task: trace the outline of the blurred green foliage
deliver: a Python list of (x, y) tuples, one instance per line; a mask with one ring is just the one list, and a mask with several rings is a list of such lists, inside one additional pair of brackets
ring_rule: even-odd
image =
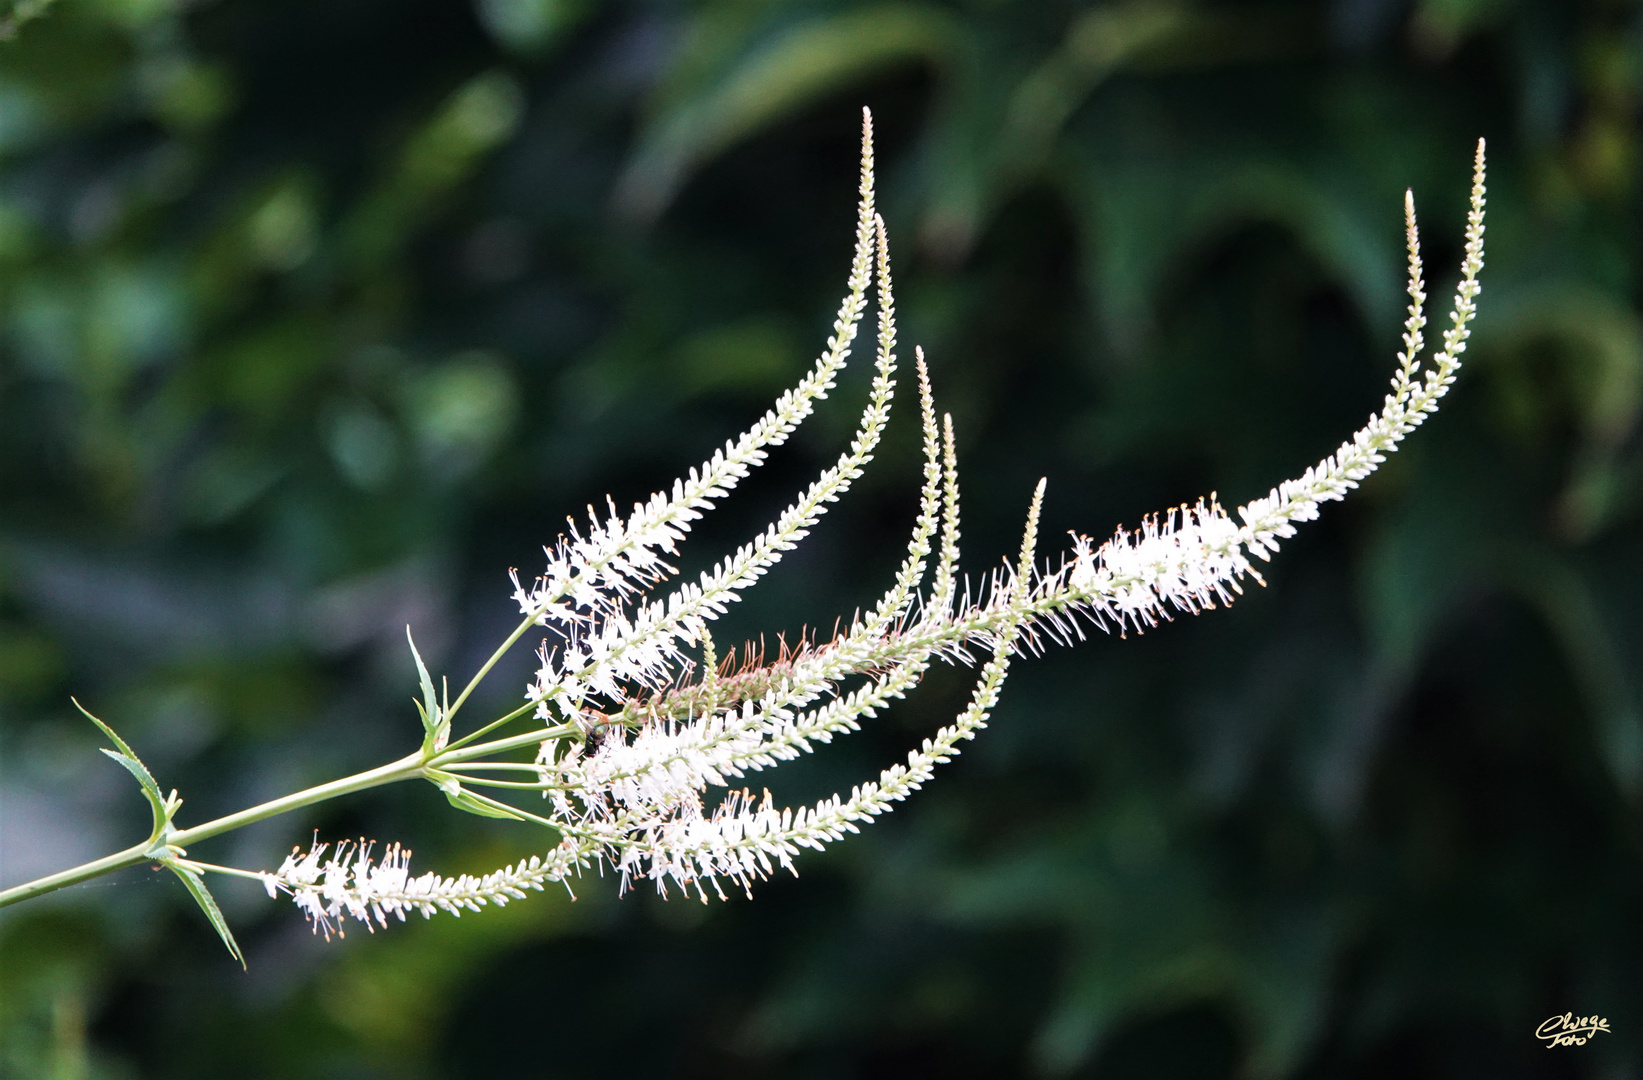
[[(1249, 3), (1039, 0), (357, 0), (58, 0), (0, 45), (0, 878), (19, 881), (131, 842), (145, 811), (67, 701), (73, 692), (124, 733), (196, 820), (401, 754), (419, 739), (407, 622), (433, 667), (464, 678), (511, 625), (506, 578), (590, 500), (640, 498), (739, 429), (819, 349), (847, 268), (858, 109), (873, 106), (907, 342), (924, 343), (965, 457), (970, 570), (1002, 556), (1036, 477), (1051, 478), (1047, 530), (1099, 531), (1212, 490), (1240, 503), (1322, 456), (1379, 402), (1401, 321), (1400, 194), (1417, 190), (1436, 305), (1454, 280), (1473, 139), (1491, 140), (1489, 263), (1470, 363), (1445, 409), (1363, 492), (1300, 536), (1238, 607), (1124, 641), (1103, 638), (1020, 667), (988, 734), (901, 813), (743, 901), (705, 908), (581, 881), (577, 893), (326, 944), (253, 888), (220, 892), (251, 969), (232, 964), (176, 883), (139, 871), (7, 911), (0, 923), (0, 1076), (73, 1078), (553, 1076), (1629, 1077), (1643, 1069), (1643, 666), (1643, 329), (1639, 322), (1638, 104), (1643, 82), (1643, 6), (1632, 0), (1346, 0)], [(877, 592), (910, 522), (918, 447), (904, 421), (862, 488), (734, 617), (721, 639), (819, 626)], [(216, 841), (199, 858), (264, 867), (310, 833), (400, 839), (442, 873), (491, 869), (542, 842), (516, 827), (450, 814), (434, 790), (380, 791)], [(780, 776), (785, 800), (828, 794), (899, 757), (963, 698), (963, 677), (947, 673), (877, 727)], [(755, 528), (845, 437), (857, 381), (699, 538), (695, 566)], [(1609, 1016), (1614, 1032), (1550, 1053), (1532, 1032), (1563, 1011)], [(487, 686), (488, 704), (512, 703), (531, 665), (524, 649)]]

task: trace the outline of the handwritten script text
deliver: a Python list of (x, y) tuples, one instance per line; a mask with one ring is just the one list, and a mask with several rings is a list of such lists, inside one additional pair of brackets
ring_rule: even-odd
[(1578, 1017), (1570, 1013), (1550, 1018), (1542, 1023), (1536, 1031), (1536, 1037), (1546, 1041), (1548, 1048), (1573, 1045), (1583, 1045), (1598, 1032), (1610, 1032), (1609, 1024), (1606, 1018), (1596, 1016)]

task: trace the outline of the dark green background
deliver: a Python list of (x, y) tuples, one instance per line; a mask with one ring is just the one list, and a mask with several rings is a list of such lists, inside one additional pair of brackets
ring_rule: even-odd
[[(1021, 663), (986, 735), (891, 819), (722, 906), (617, 893), (610, 876), (505, 909), (324, 941), (254, 887), (219, 889), (251, 968), (242, 974), (171, 879), (142, 869), (8, 911), (0, 922), (0, 1075), (10, 1078), (973, 1077), (1638, 1077), (1643, 1033), (1642, 479), (1637, 110), (1643, 79), (1643, 5), (1625, 0), (1333, 0), (1329, 3), (789, 2), (750, 0), (61, 0), (0, 49), (0, 869), (9, 883), (128, 844), (146, 827), (138, 793), (68, 704), (71, 692), (128, 737), (195, 821), (406, 753), (419, 737), (406, 623), (435, 668), (463, 679), (512, 623), (507, 567), (531, 573), (566, 516), (593, 500), (642, 498), (747, 424), (819, 351), (848, 266), (858, 109), (874, 107), (906, 343), (924, 343), (963, 452), (969, 570), (986, 571), (1012, 546), (1033, 481), (1049, 477), (1048, 548), (1215, 490), (1235, 506), (1322, 457), (1380, 402), (1402, 319), (1400, 196), (1413, 185), (1423, 208), (1434, 315), (1448, 309), (1475, 138), (1491, 140), (1489, 255), (1474, 346), (1451, 400), (1362, 491), (1299, 535), (1236, 608)], [(917, 435), (903, 415), (866, 481), (732, 616), (720, 640), (831, 623), (882, 589), (913, 515)], [(405, 841), (423, 869), (485, 871), (541, 847), (544, 837), (453, 812), (432, 788), (364, 794), (198, 847), (195, 857), (265, 868), (312, 834)], [(893, 762), (963, 703), (966, 678), (945, 670), (867, 731), (770, 777), (787, 802), (833, 793)], [(685, 563), (702, 566), (762, 523), (844, 443), (864, 385), (859, 374), (700, 535)], [(1533, 1030), (1562, 1011), (1604, 1014), (1614, 1029), (1585, 1047), (1545, 1050)], [(524, 648), (486, 686), (486, 707), (512, 706), (532, 666)]]

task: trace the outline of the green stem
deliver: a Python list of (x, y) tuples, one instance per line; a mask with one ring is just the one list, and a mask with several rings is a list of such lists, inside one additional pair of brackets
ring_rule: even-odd
[(497, 780), (471, 776), (460, 773), (444, 773), (464, 785), (490, 787), (519, 790), (528, 790), (542, 792), (549, 790), (565, 790), (567, 785), (557, 785), (538, 782), (524, 782)]
[(556, 831), (562, 831), (561, 825), (547, 819), (523, 810), (508, 803), (500, 801), (470, 790), (465, 793), (481, 803), (494, 809), (516, 817), (521, 820), (532, 822)]
[(456, 750), (447, 749), (431, 758), (428, 763), (430, 768), (443, 768), (451, 764), (534, 745), (550, 739), (577, 734), (579, 729), (572, 722), (554, 727), (541, 729)]
[[(428, 769), (443, 756), (437, 754), (432, 762), (420, 751), (385, 765), (300, 791), (187, 829), (171, 832), (165, 841), (170, 848), (180, 848), (285, 813), (337, 797), (383, 785), (426, 776)], [(5, 907), (147, 861), (154, 844), (149, 840), (108, 856), (1, 891), (0, 908)], [(501, 658), (535, 623), (540, 610), (530, 613), (488, 659), (444, 713), (448, 722)], [(574, 729), (568, 724), (564, 730), (550, 729), (524, 737), (497, 741), (468, 749), (446, 760), (463, 760), (506, 749), (521, 747)], [(446, 754), (511, 721), (535, 707), (534, 701), (479, 729), (455, 744)], [(237, 871), (198, 863), (200, 869), (223, 873)]]
[(479, 684), (501, 658), (531, 627), (547, 608), (543, 607), (529, 614), (512, 633), (493, 653), (460, 693), (456, 701), (447, 707), (444, 718), (449, 721), (458, 711)]
[(79, 866), (26, 883), (0, 892), (0, 908), (29, 899), (109, 873), (142, 863), (146, 858), (151, 845), (146, 840), (125, 850)]
[(178, 864), (199, 872), (206, 872), (232, 876), (253, 880), (266, 885), (271, 876), (264, 873), (200, 862), (184, 858), (175, 860)]
[(173, 832), (169, 839), (173, 845), (184, 846), (291, 811), (344, 795), (391, 783), (417, 778), (422, 775), (423, 761), (420, 751), (388, 764), (279, 798), (189, 829)]
[(492, 731), (537, 708), (537, 702), (529, 701), (517, 709), (489, 723), (464, 737), (448, 743), (444, 750), (449, 751), (458, 749), (482, 737)]
[[(191, 828), (170, 833), (166, 843), (174, 847), (183, 847), (268, 818), (354, 792), (422, 776), (424, 764), (421, 753), (417, 752), (383, 766), (285, 796)], [(144, 862), (153, 846), (147, 840), (122, 851), (0, 892), (0, 908)]]

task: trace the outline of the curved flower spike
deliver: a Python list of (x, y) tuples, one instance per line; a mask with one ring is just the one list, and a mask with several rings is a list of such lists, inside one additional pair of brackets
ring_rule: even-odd
[[(1412, 195), (1405, 198), (1410, 304), (1399, 365), (1380, 411), (1324, 460), (1229, 514), (1213, 496), (1146, 519), (1100, 544), (1078, 533), (1052, 570), (1034, 556), (1044, 484), (1032, 496), (1019, 554), (972, 588), (959, 573), (959, 487), (951, 418), (938, 425), (924, 356), (916, 355), (925, 462), (918, 511), (901, 565), (884, 597), (825, 642), (803, 641), (771, 660), (717, 655), (708, 626), (804, 536), (869, 463), (889, 417), (896, 380), (896, 333), (886, 226), (874, 209), (871, 117), (864, 115), (861, 191), (854, 260), (833, 336), (809, 374), (739, 439), (627, 515), (593, 515), (550, 548), (545, 573), (514, 594), (527, 620), (554, 633), (523, 707), (544, 725), (531, 733), (468, 745), (513, 715), (442, 748), (431, 748), (422, 772), (450, 791), (536, 792), (548, 807), (541, 816), (486, 796), (472, 796), (496, 813), (549, 825), (560, 839), (549, 855), (478, 878), (409, 877), (406, 852), (394, 844), (373, 864), (367, 844), (296, 853), (264, 880), (271, 891), (286, 891), (326, 934), (346, 916), (367, 923), (501, 903), (593, 865), (612, 866), (625, 888), (637, 880), (722, 897), (725, 882), (742, 889), (869, 822), (915, 791), (987, 723), (1014, 654), (1039, 647), (1041, 633), (1063, 641), (1082, 636), (1084, 623), (1123, 633), (1230, 603), (1297, 526), (1358, 485), (1437, 407), (1461, 366), (1483, 266), (1484, 146), (1478, 145), (1461, 280), (1441, 350), (1422, 364), (1425, 291)], [(768, 527), (708, 572), (662, 596), (650, 594), (675, 571), (666, 564), (694, 521), (782, 442), (830, 390), (851, 349), (871, 285), (878, 298), (875, 374), (851, 446)], [(846, 734), (909, 690), (934, 661), (971, 663), (982, 664), (967, 708), (906, 758), (850, 791), (807, 807), (785, 808), (732, 784)]]

